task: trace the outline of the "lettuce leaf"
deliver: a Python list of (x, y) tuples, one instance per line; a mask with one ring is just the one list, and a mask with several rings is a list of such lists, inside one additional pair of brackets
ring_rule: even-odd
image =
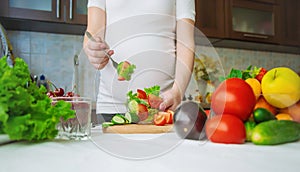
[(132, 93), (134, 92), (130, 90), (127, 94), (128, 98), (128, 102), (133, 101), (131, 100), (135, 100), (138, 104), (143, 104), (147, 106), (148, 106), (148, 102), (147, 102), (144, 100), (140, 99), (137, 97), (137, 93)]
[(15, 58), (15, 64), (13, 68), (8, 67), (5, 56), (0, 59), (0, 133), (6, 134), (13, 140), (39, 140), (54, 139), (59, 131), (55, 129), (61, 118), (68, 119), (75, 117), (75, 111), (71, 109), (71, 104), (63, 101), (60, 102), (55, 105), (51, 105), (51, 99), (46, 94), (47, 91), (45, 87), (38, 87), (31, 80), (30, 74), (28, 66), (22, 58)]
[(117, 70), (118, 76), (122, 77), (126, 80), (128, 81), (131, 80), (131, 76), (134, 72), (134, 71), (136, 68), (137, 67), (133, 64), (128, 63), (130, 62), (125, 61), (120, 63), (119, 64), (117, 68)]
[(251, 70), (252, 66), (251, 64), (250, 66), (248, 66), (246, 70), (241, 70), (232, 68), (229, 74), (225, 77), (220, 77), (219, 80), (222, 81), (223, 81), (230, 78), (239, 78), (245, 80), (248, 78), (251, 78), (256, 77), (252, 75), (253, 71), (252, 68)]
[(160, 92), (160, 86), (156, 85), (152, 86), (154, 87), (145, 88), (144, 91), (145, 91), (147, 95), (152, 94), (157, 95), (155, 96), (159, 96)]
[[(148, 108), (149, 106), (149, 105), (147, 101), (140, 99), (137, 97), (137, 93), (133, 93), (133, 91), (131, 90), (127, 93), (128, 101), (129, 102), (133, 100), (134, 100), (139, 104), (143, 104), (147, 106)], [(148, 88), (144, 88), (144, 92), (145, 90), (147, 97), (150, 94), (155, 94), (153, 95), (159, 96), (160, 92), (160, 87), (159, 85), (155, 85), (153, 86)]]

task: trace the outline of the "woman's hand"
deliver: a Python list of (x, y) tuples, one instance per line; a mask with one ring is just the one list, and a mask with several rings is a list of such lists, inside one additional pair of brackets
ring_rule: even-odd
[(163, 111), (169, 109), (173, 111), (175, 111), (178, 106), (180, 105), (182, 98), (182, 94), (179, 88), (175, 85), (172, 88), (163, 93), (162, 93), (161, 97), (163, 98), (163, 102), (160, 105), (159, 109)]
[(102, 41), (101, 37), (97, 36), (94, 36), (94, 41), (87, 38), (86, 37), (87, 41), (85, 41), (84, 50), (90, 62), (95, 68), (99, 70), (104, 68), (107, 63), (108, 63), (109, 59), (105, 53), (105, 50), (109, 56), (110, 54), (110, 56), (114, 54), (114, 52), (113, 50), (109, 50), (109, 46), (106, 43)]

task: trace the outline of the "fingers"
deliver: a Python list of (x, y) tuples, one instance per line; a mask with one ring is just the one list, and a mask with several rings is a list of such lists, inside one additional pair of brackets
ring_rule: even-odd
[(112, 56), (114, 54), (114, 50), (110, 50), (106, 53), (110, 56)]
[(163, 101), (160, 105), (159, 109), (162, 111), (168, 110), (169, 109), (174, 111), (175, 110), (177, 105), (176, 102), (175, 98), (170, 94), (168, 93), (166, 93), (162, 95)]
[(161, 103), (159, 109), (159, 110), (163, 111), (170, 110), (175, 111), (177, 106), (176, 104), (175, 106), (175, 102), (171, 101), (165, 101)]
[[(112, 50), (107, 50), (110, 47), (105, 43), (100, 41), (103, 41), (98, 37), (96, 37), (94, 41), (89, 40), (84, 48), (84, 50), (91, 64), (97, 69), (101, 69), (108, 63), (109, 59), (107, 56), (107, 54), (110, 56), (114, 54), (114, 51)], [(105, 50), (106, 51), (108, 52), (106, 54)]]
[(109, 46), (105, 43), (101, 41), (97, 41), (97, 39), (96, 37), (96, 41), (92, 41), (90, 40), (88, 41), (86, 46), (87, 46), (88, 49), (98, 51), (96, 50), (100, 51), (103, 51), (109, 49)]
[(107, 64), (109, 60), (109, 58), (105, 58), (100, 64), (95, 64), (97, 65), (96, 68), (97, 69), (99, 70), (104, 68)]
[(162, 102), (159, 107), (160, 112), (161, 111), (163, 111), (167, 110), (167, 103), (166, 102)]
[(169, 110), (175, 111), (180, 104), (182, 99), (181, 96), (180, 92), (176, 89), (178, 87), (174, 87), (176, 88), (173, 88), (169, 90), (168, 90), (161, 95), (162, 99), (163, 97), (163, 101), (160, 105), (159, 109), (163, 111), (170, 109)]
[(106, 55), (105, 50), (94, 50), (87, 48), (86, 47), (85, 52), (89, 57), (99, 58), (103, 58), (107, 56)]

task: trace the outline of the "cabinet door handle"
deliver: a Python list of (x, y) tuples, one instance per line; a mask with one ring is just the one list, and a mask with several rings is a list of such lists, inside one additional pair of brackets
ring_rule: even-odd
[(56, 17), (59, 18), (60, 18), (60, 0), (56, 0)]
[(244, 37), (256, 38), (263, 39), (268, 39), (269, 37), (265, 35), (249, 34), (243, 34)]
[(73, 16), (73, 0), (70, 0), (70, 3), (69, 12), (70, 10), (69, 15), (69, 19), (72, 20)]

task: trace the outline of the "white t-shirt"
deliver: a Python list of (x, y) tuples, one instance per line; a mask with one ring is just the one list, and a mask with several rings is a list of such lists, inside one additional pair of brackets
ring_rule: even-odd
[(106, 25), (105, 40), (110, 47), (115, 53), (112, 57), (118, 62), (126, 60), (137, 66), (130, 81), (118, 81), (116, 72), (111, 63), (101, 70), (100, 84), (99, 89), (99, 94), (97, 98), (97, 113), (123, 113), (127, 111), (125, 104), (127, 99), (127, 91), (132, 90), (135, 92), (137, 88), (141, 89), (154, 86), (159, 85), (163, 91), (171, 87), (174, 80), (176, 57), (176, 48), (175, 44), (176, 34), (176, 20), (187, 18), (195, 20), (195, 13), (194, 0), (89, 0), (88, 7), (97, 7), (103, 9), (106, 13)]

